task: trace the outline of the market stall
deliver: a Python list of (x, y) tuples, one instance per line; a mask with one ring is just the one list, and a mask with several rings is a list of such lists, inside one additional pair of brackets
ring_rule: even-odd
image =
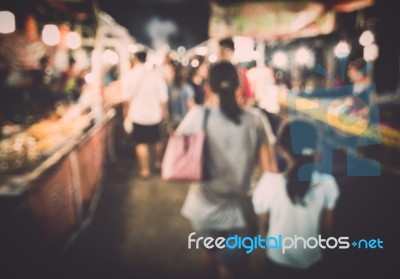
[[(101, 180), (104, 166), (114, 155), (113, 137), (116, 121), (116, 109), (105, 102), (104, 81), (107, 63), (98, 58), (107, 48), (106, 39), (109, 34), (104, 26), (104, 20), (112, 18), (100, 12), (93, 1), (31, 1), (22, 11), (15, 3), (0, 4), (1, 21), (12, 25), (10, 29), (0, 28), (1, 109), (0, 115), (0, 222), (2, 229), (0, 234), (1, 256), (13, 260), (29, 258), (37, 252), (57, 255), (90, 222), (101, 192)], [(126, 56), (121, 58), (120, 67), (129, 62)], [(28, 47), (16, 45), (17, 41), (25, 41)]]

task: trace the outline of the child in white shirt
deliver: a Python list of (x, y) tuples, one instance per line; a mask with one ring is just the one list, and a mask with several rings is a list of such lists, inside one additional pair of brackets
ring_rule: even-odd
[[(339, 195), (339, 190), (335, 180), (331, 175), (315, 172), (315, 162), (318, 156), (318, 134), (316, 128), (311, 122), (301, 119), (297, 119), (284, 124), (279, 131), (277, 143), (280, 154), (288, 164), (286, 170), (280, 173), (265, 172), (258, 182), (252, 198), (254, 209), (260, 219), (260, 231), (263, 236), (270, 237), (302, 237), (306, 240), (311, 237), (318, 238), (320, 234), (323, 238), (331, 233), (333, 213), (336, 202)], [(302, 241), (296, 248), (286, 249), (284, 254), (282, 249), (270, 249), (266, 251), (269, 270), (274, 272), (278, 275), (286, 276), (292, 273), (296, 274), (303, 273), (322, 259), (322, 251), (318, 246), (312, 249), (304, 246)]]

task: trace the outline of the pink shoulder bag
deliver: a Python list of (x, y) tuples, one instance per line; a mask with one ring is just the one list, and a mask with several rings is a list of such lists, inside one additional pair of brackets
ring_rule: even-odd
[(162, 162), (161, 175), (162, 179), (168, 181), (200, 181), (203, 177), (203, 158), (207, 121), (209, 114), (209, 109), (205, 109), (203, 123), (203, 130), (196, 134), (191, 135), (175, 134), (170, 135)]

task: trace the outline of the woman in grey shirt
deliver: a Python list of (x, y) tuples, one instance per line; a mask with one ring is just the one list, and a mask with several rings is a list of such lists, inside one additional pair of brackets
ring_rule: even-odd
[[(209, 114), (207, 120), (205, 158), (205, 179), (200, 183), (191, 184), (181, 212), (191, 223), (197, 237), (228, 237), (236, 234), (245, 236), (250, 234), (250, 220), (246, 217), (252, 212), (250, 194), (251, 177), (258, 161), (262, 170), (276, 171), (276, 165), (272, 150), (275, 139), (268, 121), (256, 108), (241, 108), (236, 101), (236, 93), (239, 86), (239, 79), (235, 68), (230, 62), (221, 62), (211, 66), (209, 74), (209, 83), (217, 101), (215, 105), (208, 108)], [(244, 250), (221, 249), (207, 249), (203, 247), (200, 255), (210, 278), (217, 275), (222, 277), (231, 276), (242, 278), (246, 270), (246, 254)], [(177, 130), (178, 133), (189, 134), (202, 130), (205, 108), (197, 106), (188, 113)]]

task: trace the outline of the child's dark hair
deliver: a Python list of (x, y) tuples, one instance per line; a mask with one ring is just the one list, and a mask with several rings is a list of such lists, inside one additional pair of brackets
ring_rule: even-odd
[(286, 187), (289, 198), (295, 204), (305, 205), (304, 198), (311, 184), (311, 177), (314, 170), (315, 154), (318, 147), (318, 133), (315, 125), (314, 125), (309, 121), (302, 119), (294, 119), (283, 124), (278, 132), (278, 142), (281, 148), (282, 148), (288, 152), (294, 161), (294, 166), (289, 171), (287, 175), (287, 183)]
[(141, 63), (145, 63), (147, 58), (147, 52), (145, 51), (138, 51), (140, 52), (136, 52), (135, 55), (136, 59), (140, 61)]
[(242, 111), (237, 102), (236, 97), (236, 91), (239, 86), (239, 79), (236, 68), (230, 63), (224, 61), (212, 65), (209, 71), (209, 80), (211, 88), (215, 93), (219, 95), (220, 103), (220, 107), (223, 113), (231, 120), (236, 124), (240, 124), (240, 115)]

